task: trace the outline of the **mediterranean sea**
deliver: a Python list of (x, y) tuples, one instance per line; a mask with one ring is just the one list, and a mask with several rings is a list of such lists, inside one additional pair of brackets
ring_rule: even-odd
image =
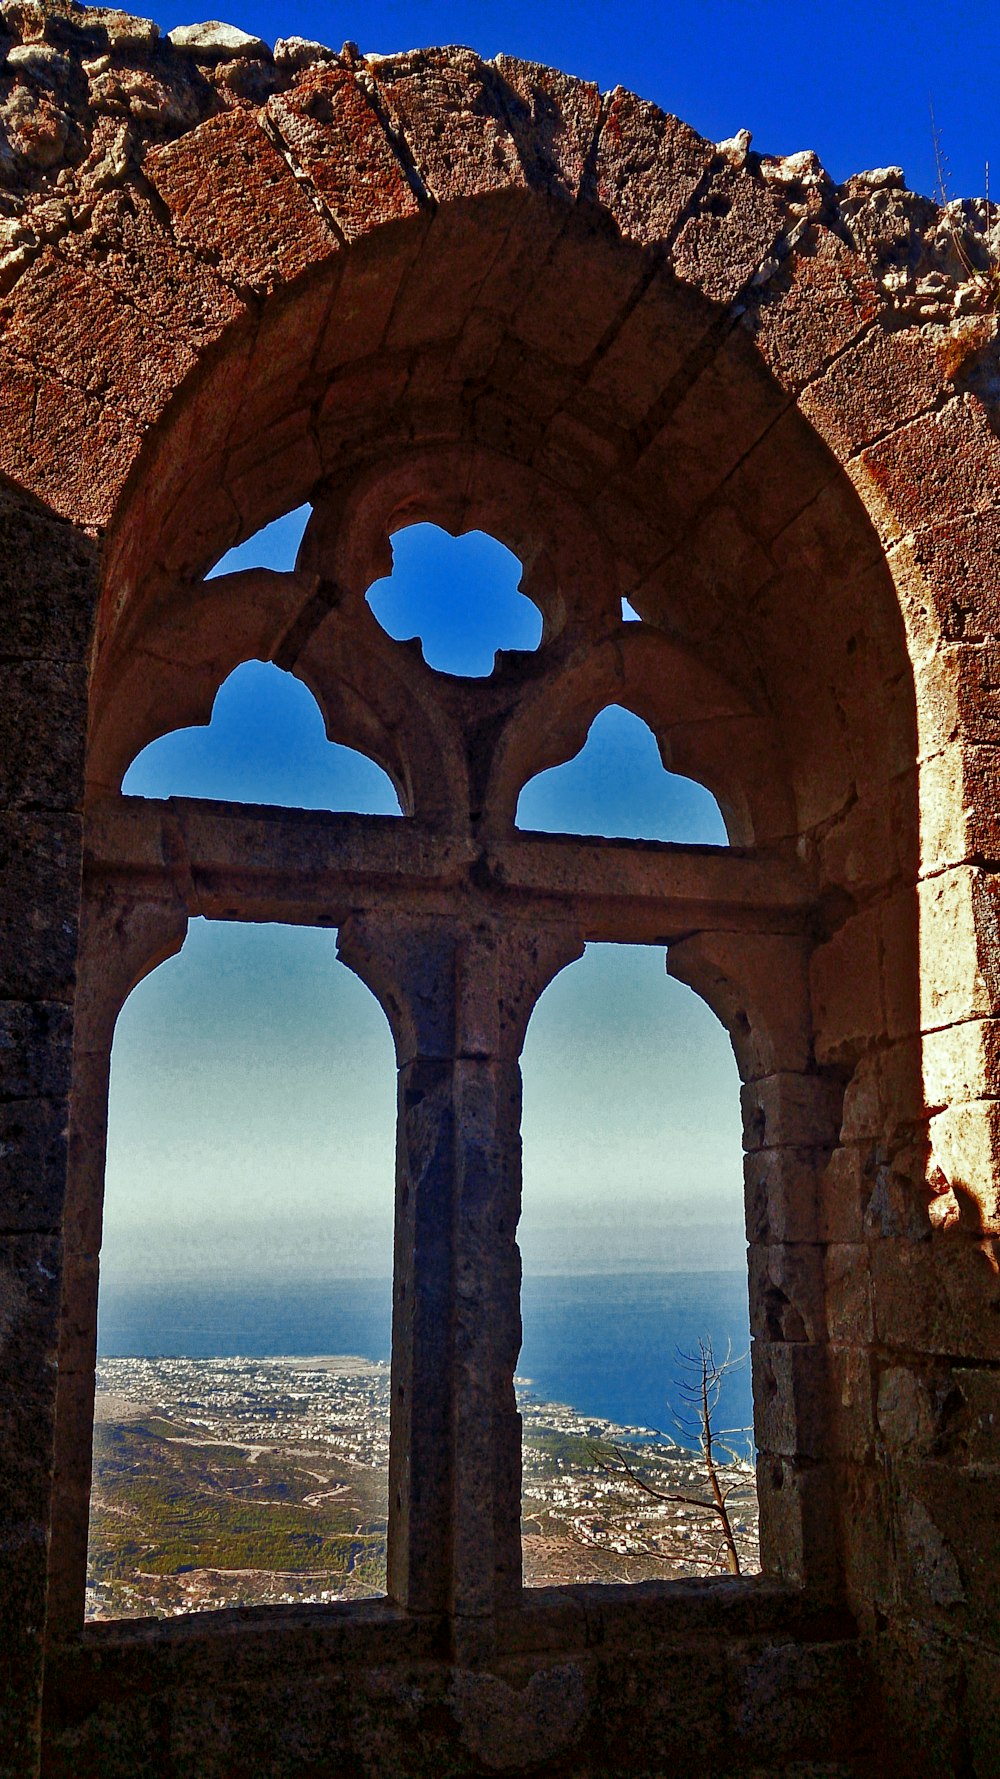
[[(690, 1351), (702, 1337), (713, 1340), (716, 1357), (747, 1352), (749, 1341), (746, 1268), (736, 1271), (526, 1276), (522, 1290), (524, 1337), (517, 1375), (535, 1398), (567, 1404), (582, 1414), (628, 1426), (653, 1428), (679, 1438), (673, 1417), (680, 1409), (678, 1352)], [(352, 1353), (373, 1360), (388, 1360), (390, 1349), (390, 1285), (386, 1279), (216, 1280), (201, 1277), (135, 1281), (115, 1277), (102, 1283), (98, 1344), (100, 1357), (265, 1357)], [(727, 1376), (715, 1421), (718, 1428), (748, 1427), (753, 1422), (749, 1363)]]

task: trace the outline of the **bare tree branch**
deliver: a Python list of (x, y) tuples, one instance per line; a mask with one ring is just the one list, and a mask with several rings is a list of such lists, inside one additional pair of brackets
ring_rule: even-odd
[[(732, 1480), (719, 1474), (732, 1464), (747, 1465), (751, 1448), (751, 1430), (738, 1428), (714, 1429), (714, 1418), (725, 1377), (747, 1362), (748, 1353), (734, 1355), (730, 1341), (724, 1357), (717, 1359), (710, 1336), (703, 1338), (691, 1352), (676, 1348), (677, 1365), (683, 1369), (677, 1381), (677, 1392), (691, 1411), (674, 1415), (675, 1424), (699, 1450), (708, 1486), (708, 1499), (682, 1490), (662, 1491), (640, 1474), (621, 1446), (612, 1446), (615, 1464), (609, 1463), (601, 1447), (590, 1447), (596, 1465), (608, 1475), (622, 1474), (638, 1492), (658, 1502), (685, 1507), (716, 1518), (721, 1539), (712, 1558), (687, 1557), (696, 1566), (706, 1563), (710, 1570), (722, 1562), (734, 1577), (741, 1574), (740, 1556), (728, 1505), (735, 1494), (752, 1486), (752, 1477), (747, 1473)], [(651, 1549), (644, 1554), (663, 1560), (676, 1560), (675, 1554)], [(742, 1452), (731, 1441), (739, 1435), (747, 1442)]]

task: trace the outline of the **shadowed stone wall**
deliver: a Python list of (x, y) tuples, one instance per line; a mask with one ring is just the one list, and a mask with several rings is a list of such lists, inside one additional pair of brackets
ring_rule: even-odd
[[(206, 25), (171, 34), (109, 10), (9, 0), (0, 15), (0, 588), (4, 621), (0, 1345), (3, 1758), (6, 1775), (549, 1774), (997, 1774), (1000, 1386), (996, 844), (997, 356), (984, 206), (936, 208), (886, 168), (835, 186), (812, 156), (755, 157), (746, 138), (715, 146), (645, 102), (518, 61), (449, 48), (378, 59)], [(389, 1602), (82, 1628), (107, 1056), (122, 1000), (200, 915), (338, 924), (343, 952), (390, 1013), (401, 1067)], [(518, 1434), (510, 1384), (517, 1344), (518, 1048), (533, 997), (583, 942), (600, 936), (655, 941), (728, 1026), (742, 1075), (763, 1577), (747, 1581), (521, 1593), (517, 1565)], [(218, 685), (246, 658), (274, 659), (312, 687), (331, 734), (379, 760), (400, 790), (404, 822), (123, 800), (123, 771), (150, 738), (208, 717)], [(380, 632), (363, 599), (403, 523), (489, 530), (518, 554), (545, 627), (536, 653), (502, 657), (487, 682), (452, 682)], [(512, 827), (520, 786), (570, 755), (609, 702), (648, 720), (667, 763), (712, 788), (728, 820), (729, 852), (532, 840)], [(229, 547), (304, 500), (314, 511), (294, 571), (202, 578)]]

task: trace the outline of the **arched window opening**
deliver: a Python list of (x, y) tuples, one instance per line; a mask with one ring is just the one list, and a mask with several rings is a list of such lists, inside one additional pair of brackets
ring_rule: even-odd
[(395, 1066), (389, 1031), (375, 999), (337, 959), (330, 931), (195, 921), (182, 951), (139, 984), (120, 1015), (113, 1048), (98, 1327), (98, 1360), (87, 1606), (91, 1618), (159, 1616), (248, 1604), (361, 1598), (385, 1592)]
[(436, 670), (456, 676), (480, 678), (491, 674), (498, 650), (533, 651), (539, 644), (543, 622), (536, 606), (518, 590), (522, 572), (521, 563), (501, 542), (477, 530), (454, 538), (437, 526), (425, 523), (408, 527), (392, 537), (393, 574), (374, 583), (367, 596), (374, 615), (388, 634), (397, 640), (420, 639), (425, 659)]
[[(633, 1581), (727, 1572), (726, 1542), (719, 1514), (690, 1504), (713, 1498), (704, 1456), (698, 1450), (700, 1411), (689, 1391), (700, 1383), (701, 1350), (740, 1361), (722, 1375), (710, 1420), (741, 1573), (758, 1569), (750, 1375), (748, 1288), (743, 1206), (739, 1082), (729, 1039), (710, 1010), (690, 989), (666, 976), (660, 949), (600, 944), (555, 979), (534, 1010), (523, 1054), (523, 1209), (518, 1234), (523, 1260), (523, 1342), (516, 1380), (523, 1427), (522, 1543), (525, 1585)], [(648, 1490), (689, 1497), (688, 1502), (661, 1502)]]
[(705, 787), (664, 769), (653, 734), (643, 720), (619, 706), (609, 706), (595, 718), (581, 752), (565, 764), (540, 773), (521, 790), (515, 823), (520, 829), (704, 844), (726, 845), (727, 833), (717, 801)]
[(263, 661), (246, 661), (231, 674), (217, 693), (210, 724), (176, 731), (151, 742), (131, 764), (123, 782), (124, 793), (152, 797), (185, 796), (300, 808), (351, 810), (360, 813), (399, 815), (399, 802), (389, 776), (364, 754), (327, 740), (322, 716), (310, 691), (291, 674)]
[(242, 543), (229, 550), (208, 573), (205, 579), (213, 579), (245, 569), (261, 567), (279, 571), (292, 571), (306, 525), (311, 515), (311, 507), (306, 504), (267, 524)]

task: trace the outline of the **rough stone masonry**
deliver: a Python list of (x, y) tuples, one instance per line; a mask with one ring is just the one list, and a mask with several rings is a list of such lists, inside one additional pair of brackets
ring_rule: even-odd
[[(1000, 1179), (998, 550), (1000, 521), (996, 215), (977, 202), (935, 207), (888, 167), (834, 185), (813, 155), (757, 156), (746, 133), (716, 146), (644, 101), (514, 59), (449, 48), (378, 58), (201, 23), (161, 37), (153, 23), (65, 0), (0, 5), (0, 859), (0, 1426), (0, 1771), (5, 1779), (535, 1775), (539, 1778), (1000, 1775)], [(83, 1598), (108, 1064), (115, 1017), (135, 982), (178, 948), (191, 916), (328, 924), (391, 1018), (400, 1070), (388, 1600), (83, 1628)], [(517, 1413), (520, 1041), (535, 998), (589, 938), (654, 943), (727, 1025), (742, 1075), (762, 1577), (521, 1592)], [(255, 656), (299, 674), (319, 701), (329, 733), (382, 763), (399, 790), (403, 821), (123, 798), (123, 771), (149, 739), (207, 717), (226, 674)], [(396, 528), (418, 520), (493, 533), (517, 553), (545, 626), (537, 652), (503, 655), (486, 681), (450, 680), (380, 631), (364, 600)], [(525, 780), (575, 753), (599, 709), (632, 708), (654, 728), (665, 764), (710, 786), (732, 842), (722, 851), (519, 834), (513, 816)], [(203, 577), (232, 545), (304, 501), (314, 509), (294, 570)]]

